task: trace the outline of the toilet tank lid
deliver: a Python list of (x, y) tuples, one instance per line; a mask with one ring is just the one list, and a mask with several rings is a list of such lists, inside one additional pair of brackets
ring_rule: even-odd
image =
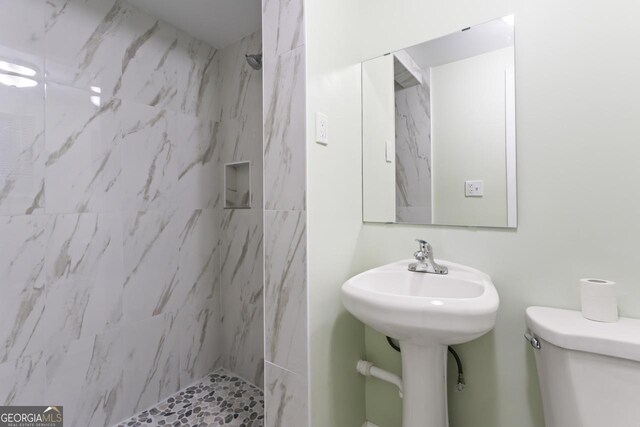
[(531, 332), (537, 336), (559, 347), (567, 349), (588, 352), (626, 359), (640, 361), (640, 320), (621, 317), (617, 323), (607, 323), (592, 321), (584, 318), (579, 311), (534, 306), (526, 308), (526, 323)]

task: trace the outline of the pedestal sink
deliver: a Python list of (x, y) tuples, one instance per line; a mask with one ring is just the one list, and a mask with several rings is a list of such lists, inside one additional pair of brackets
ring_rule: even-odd
[(448, 427), (446, 380), (447, 346), (472, 341), (494, 328), (499, 298), (490, 277), (481, 271), (461, 265), (444, 261), (437, 261), (448, 268), (448, 275), (408, 272), (408, 265), (416, 260), (406, 260), (369, 270), (348, 280), (342, 287), (343, 302), (348, 311), (364, 323), (383, 334), (399, 340), (402, 354), (403, 412), (403, 427)]

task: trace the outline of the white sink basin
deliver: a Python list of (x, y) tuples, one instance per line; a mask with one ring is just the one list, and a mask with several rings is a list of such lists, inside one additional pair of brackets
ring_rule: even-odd
[(447, 345), (463, 343), (474, 339), (486, 333), (494, 327), (499, 298), (495, 288), (489, 276), (475, 269), (450, 262), (438, 261), (441, 265), (447, 266), (450, 272), (446, 275), (410, 272), (406, 267), (415, 260), (406, 260), (369, 270), (350, 279), (342, 286), (343, 304), (359, 320), (386, 335), (400, 340), (421, 344), (436, 344)]
[(366, 271), (348, 280), (342, 287), (343, 302), (348, 311), (364, 323), (386, 335), (399, 340), (402, 353), (403, 373), (403, 427), (448, 427), (446, 383), (447, 346), (472, 340), (488, 332), (494, 327), (499, 303), (499, 297), (490, 277), (478, 270), (450, 262), (436, 261), (441, 265), (448, 267), (448, 274), (444, 275), (409, 271), (407, 266), (415, 260), (405, 260)]

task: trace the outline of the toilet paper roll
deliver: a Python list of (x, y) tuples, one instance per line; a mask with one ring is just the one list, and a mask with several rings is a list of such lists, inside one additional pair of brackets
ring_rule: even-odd
[(617, 292), (616, 283), (612, 281), (599, 279), (587, 278), (580, 280), (582, 313), (586, 319), (602, 322), (618, 322)]

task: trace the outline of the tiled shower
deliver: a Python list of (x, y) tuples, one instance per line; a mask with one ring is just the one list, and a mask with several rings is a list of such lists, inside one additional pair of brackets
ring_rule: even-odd
[[(111, 426), (159, 402), (219, 368), (261, 389), (264, 385), (263, 240), (263, 124), (262, 73), (249, 67), (243, 55), (263, 50), (260, 30), (219, 51), (122, 0), (0, 0), (0, 193), (0, 278), (0, 403), (7, 405), (64, 405), (66, 426)], [(251, 164), (251, 209), (223, 209), (224, 164), (241, 161)]]

